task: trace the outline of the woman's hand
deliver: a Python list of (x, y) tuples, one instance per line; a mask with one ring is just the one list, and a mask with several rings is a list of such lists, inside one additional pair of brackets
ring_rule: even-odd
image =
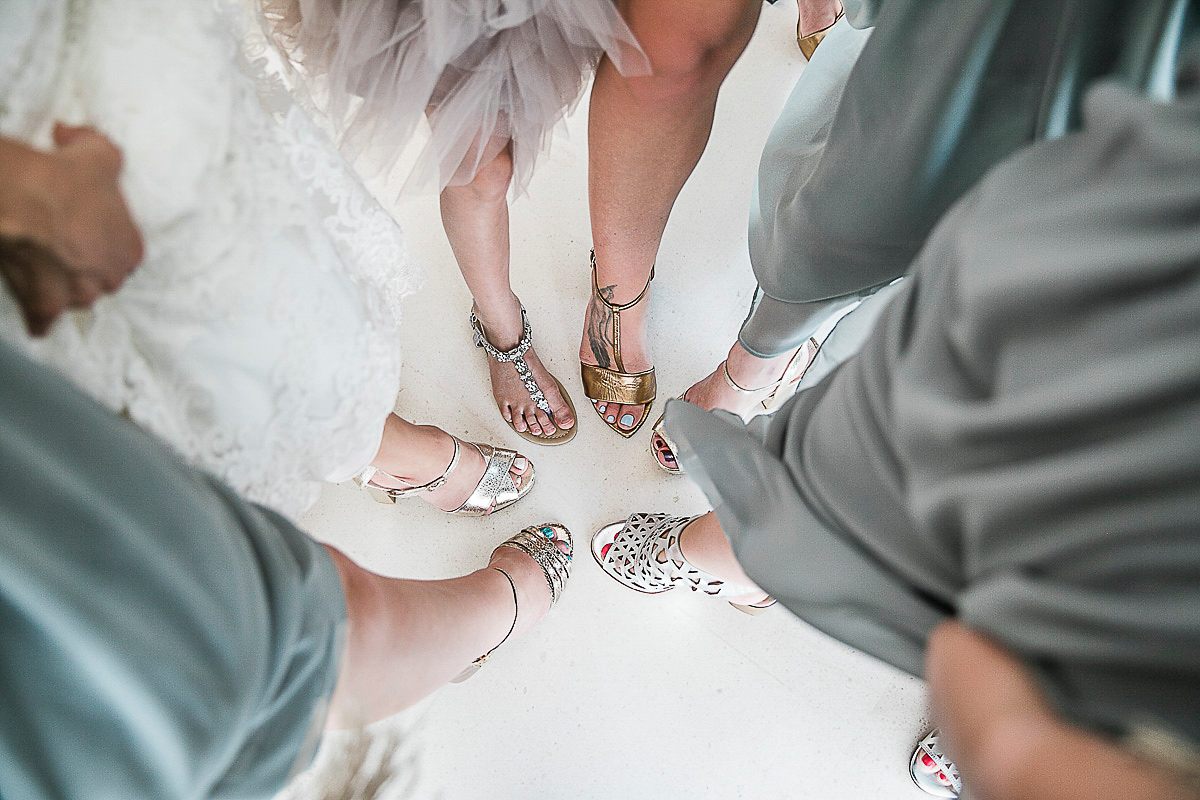
[(65, 309), (89, 307), (102, 294), (115, 291), (143, 258), (144, 244), (120, 191), (118, 181), (122, 163), (121, 152), (108, 139), (92, 128), (57, 125), (54, 131), (55, 150), (45, 153), (13, 140), (0, 138), (0, 271), (22, 309), (29, 331), (41, 336)]
[(972, 797), (987, 800), (1195, 800), (1196, 795), (1187, 789), (1182, 780), (1153, 764), (1138, 759), (1110, 741), (1066, 722), (1049, 706), (1027, 668), (1000, 645), (953, 620), (936, 627), (928, 642), (926, 668), (934, 716), (946, 754), (955, 762)]

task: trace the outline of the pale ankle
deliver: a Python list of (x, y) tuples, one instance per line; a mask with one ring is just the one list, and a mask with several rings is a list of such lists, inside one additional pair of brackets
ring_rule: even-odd
[(524, 334), (524, 321), (521, 314), (522, 306), (515, 294), (510, 294), (511, 299), (489, 304), (482, 304), (477, 300), (472, 308), (484, 331), (485, 337), (492, 346), (502, 351), (510, 350), (518, 345)]

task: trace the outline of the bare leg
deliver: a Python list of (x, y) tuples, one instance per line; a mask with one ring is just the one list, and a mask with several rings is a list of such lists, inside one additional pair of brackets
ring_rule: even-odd
[[(407, 485), (421, 485), (436, 479), (445, 471), (453, 456), (453, 440), (450, 434), (434, 426), (413, 424), (391, 413), (386, 421), (380, 447), (372, 465), (382, 472), (372, 477), (372, 482), (388, 488), (403, 488)], [(460, 451), (460, 464), (449, 476), (445, 484), (434, 491), (419, 493), (419, 497), (444, 510), (456, 509), (469, 497), (482, 476), (486, 466), (480, 452), (472, 447), (462, 447)], [(529, 461), (523, 456), (517, 456), (510, 471), (516, 486), (521, 485), (523, 475), (529, 468)], [(393, 476), (404, 482), (392, 480)]]
[[(512, 577), (517, 593), (516, 625), (508, 641), (527, 631), (550, 607), (550, 594), (541, 569), (528, 555), (503, 546), (494, 552), (487, 568), (449, 580), (423, 581), (387, 578), (365, 570), (334, 549), (328, 547), (341, 578), (347, 606), (348, 628), (341, 669), (333, 696), (327, 724), (331, 728), (357, 727), (381, 719), (408, 707), (457, 675), (463, 668), (501, 642), (514, 620), (513, 591), (505, 577), (492, 567), (501, 567)], [(563, 540), (559, 549), (569, 552)]]
[[(634, 299), (648, 280), (673, 203), (703, 152), (710, 134), (719, 86), (751, 38), (762, 0), (621, 0), (619, 8), (650, 59), (653, 75), (626, 78), (606, 59), (601, 62), (592, 91), (589, 124), (589, 199), (597, 267), (597, 284), (610, 301), (621, 305)], [(580, 357), (585, 363), (612, 368), (611, 313), (594, 298), (587, 309)], [(628, 373), (651, 367), (645, 335), (645, 302), (621, 313), (623, 359)], [(601, 414), (626, 431), (636, 426), (645, 414), (644, 406), (608, 404)]]
[[(680, 551), (692, 565), (728, 583), (755, 586), (754, 581), (747, 576), (736, 559), (731, 545), (714, 513), (710, 512), (690, 522), (680, 533), (679, 542)], [(758, 590), (741, 598), (733, 598), (737, 603), (757, 604), (767, 599), (766, 593)]]
[(823, 29), (833, 24), (837, 16), (842, 10), (842, 6), (839, 0), (797, 0), (799, 14), (797, 32), (798, 37), (806, 36)]
[[(440, 205), (444, 227), (461, 271), (475, 302), (475, 310), (492, 345), (505, 352), (518, 344), (523, 334), (520, 302), (511, 289), (509, 223), (507, 195), (513, 171), (511, 145), (506, 145), (491, 161), (480, 168), (469, 184), (448, 187), (441, 192)], [(531, 347), (524, 356), (553, 413), (553, 419), (535, 406), (527, 389), (511, 364), (488, 361), (494, 398), (503, 417), (519, 431), (529, 431), (537, 435), (553, 435), (558, 427), (569, 429), (576, 423), (554, 381)]]

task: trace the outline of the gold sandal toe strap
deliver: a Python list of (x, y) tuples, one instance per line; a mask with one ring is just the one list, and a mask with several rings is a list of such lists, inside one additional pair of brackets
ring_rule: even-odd
[(631, 405), (647, 405), (655, 399), (657, 386), (654, 369), (632, 374), (619, 372), (581, 362), (581, 375), (585, 394), (589, 399)]

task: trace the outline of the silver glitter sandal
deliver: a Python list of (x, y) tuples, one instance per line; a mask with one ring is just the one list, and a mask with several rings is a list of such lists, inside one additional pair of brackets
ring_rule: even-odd
[[(519, 487), (515, 484), (510, 473), (513, 462), (519, 454), (511, 450), (494, 447), (484, 443), (466, 442), (480, 452), (485, 462), (485, 470), (472, 493), (461, 505), (447, 513), (465, 516), (483, 516), (509, 507), (525, 496), (533, 488), (535, 475), (531, 461)], [(439, 477), (425, 484), (412, 485), (395, 476), (388, 477), (405, 484), (404, 488), (384, 487), (370, 481), (379, 470), (369, 466), (355, 478), (356, 482), (379, 503), (392, 504), (401, 498), (436, 490), (443, 486), (460, 461), (461, 441), (453, 435), (454, 449), (450, 463)]]
[[(686, 526), (700, 516), (681, 517), (660, 513), (635, 513), (623, 521), (610, 524), (600, 529), (591, 539), (591, 550), (596, 561), (605, 572), (624, 586), (646, 594), (659, 594), (683, 585), (694, 591), (717, 597), (744, 596), (755, 591), (754, 587), (724, 582), (693, 565), (684, 558), (679, 545), (680, 534)], [(754, 606), (730, 603), (743, 612), (748, 608), (765, 608), (771, 603), (765, 602)]]
[[(487, 355), (498, 362), (512, 364), (525, 386), (537, 408), (545, 413), (554, 421), (554, 416), (541, 388), (538, 384), (523, 357), (532, 345), (531, 327), (523, 305), (521, 311), (523, 327), (523, 336), (515, 347), (507, 351), (500, 351), (488, 341), (481, 323), (473, 310), (469, 318), (473, 331), (473, 339), (476, 346), (483, 349)], [(576, 435), (578, 423), (567, 429), (556, 426), (556, 434), (549, 436), (540, 436), (528, 431), (518, 431), (511, 422), (507, 422), (517, 435), (529, 442), (541, 445), (559, 445), (567, 443)], [(573, 416), (577, 419), (574, 405), (565, 388), (552, 374), (551, 377)]]
[[(534, 560), (542, 570), (550, 592), (551, 599), (550, 608), (555, 605), (564, 588), (570, 572), (570, 564), (573, 554), (573, 542), (569, 530), (564, 526), (554, 523), (545, 523), (541, 525), (527, 527), (498, 546), (520, 550)], [(497, 645), (469, 665), (455, 678), (451, 679), (451, 683), (459, 683), (473, 676), (496, 650), (505, 643), (515, 629), (519, 613), (519, 607), (515, 582), (508, 572), (498, 567), (491, 567), (507, 578), (513, 593), (514, 609), (513, 621), (507, 633)], [(563, 554), (554, 541), (565, 541), (568, 546), (568, 552)]]

